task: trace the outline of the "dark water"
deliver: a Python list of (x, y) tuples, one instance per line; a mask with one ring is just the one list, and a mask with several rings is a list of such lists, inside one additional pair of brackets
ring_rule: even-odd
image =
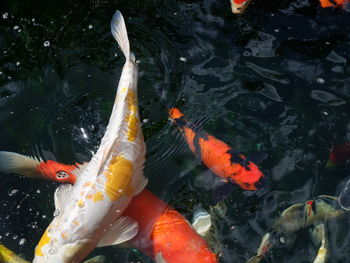
[[(145, 172), (149, 179), (149, 189), (172, 205), (190, 219), (199, 205), (212, 213), (216, 230), (211, 239), (211, 247), (221, 255), (221, 262), (244, 262), (255, 253), (261, 238), (282, 210), (293, 204), (321, 194), (337, 195), (349, 174), (349, 165), (339, 166), (331, 170), (324, 168), (331, 145), (350, 140), (350, 65), (350, 14), (342, 9), (321, 9), (316, 0), (268, 1), (256, 0), (241, 17), (231, 14), (229, 0), (178, 1), (172, 0), (90, 1), (50, 1), (6, 0), (1, 2), (0, 31), (0, 149), (69, 163), (87, 161), (98, 146), (108, 120), (124, 59), (110, 33), (109, 22), (115, 10), (120, 9), (125, 16), (132, 48), (139, 62), (139, 94), (141, 117), (148, 151)], [(213, 208), (213, 196), (208, 180), (211, 175), (191, 153), (178, 132), (168, 120), (166, 107), (159, 98), (160, 93), (171, 103), (179, 106), (189, 119), (199, 124), (209, 132), (245, 153), (261, 150), (269, 155), (260, 165), (269, 182), (264, 191), (257, 193), (245, 192), (238, 188), (221, 204)], [(28, 259), (32, 258), (34, 247), (52, 218), (55, 183), (1, 174), (0, 187), (0, 241)], [(350, 262), (349, 214), (327, 223), (331, 252), (328, 262)], [(266, 262), (312, 262), (315, 250), (308, 237), (302, 235), (291, 250), (276, 250)], [(153, 262), (139, 252), (129, 249), (105, 248), (95, 250), (94, 254), (105, 254), (109, 262)]]

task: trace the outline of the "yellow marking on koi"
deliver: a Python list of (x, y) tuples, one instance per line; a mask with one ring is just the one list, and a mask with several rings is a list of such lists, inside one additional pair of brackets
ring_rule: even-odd
[[(111, 201), (115, 201), (119, 199), (124, 193), (130, 198), (133, 194), (134, 190), (131, 183), (132, 176), (133, 166), (132, 162), (126, 159), (122, 155), (118, 155), (112, 159), (108, 169), (104, 174), (106, 178), (105, 188), (105, 192)], [(122, 189), (122, 192), (117, 190)]]
[(134, 91), (130, 89), (129, 90), (127, 96), (128, 103), (128, 107), (129, 113), (126, 115), (125, 122), (128, 123), (128, 131), (127, 136), (129, 141), (135, 141), (137, 134), (139, 122), (138, 123), (137, 113), (138, 109), (136, 101), (136, 95)]
[(102, 192), (98, 192), (94, 195), (93, 200), (93, 202), (97, 202), (103, 200), (103, 196)]
[(84, 206), (84, 201), (81, 199), (80, 198), (77, 202), (77, 205), (81, 208), (85, 207)]
[(51, 226), (51, 223), (48, 228), (45, 231), (43, 235), (35, 249), (35, 255), (38, 256), (42, 256), (40, 257), (44, 256), (43, 252), (42, 251), (42, 247), (46, 245), (50, 242), (51, 238), (51, 237), (48, 236), (48, 232)]

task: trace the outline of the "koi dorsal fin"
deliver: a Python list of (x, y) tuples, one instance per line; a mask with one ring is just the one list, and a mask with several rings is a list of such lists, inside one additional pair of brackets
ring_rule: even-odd
[(64, 185), (60, 185), (56, 190), (54, 195), (55, 211), (55, 215), (57, 216), (64, 213), (63, 212), (70, 202), (71, 203), (73, 199), (71, 194), (73, 189), (72, 185), (68, 184), (62, 184)]
[(108, 231), (100, 241), (98, 245), (98, 247), (110, 246), (119, 244), (127, 241), (133, 238), (137, 235), (138, 231), (138, 224), (135, 220), (130, 217), (128, 217), (124, 216), (119, 218)]

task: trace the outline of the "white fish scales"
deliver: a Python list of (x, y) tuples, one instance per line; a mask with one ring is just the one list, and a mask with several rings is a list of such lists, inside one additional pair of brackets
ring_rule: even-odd
[(133, 197), (142, 191), (148, 182), (143, 176), (143, 168), (146, 150), (140, 123), (137, 94), (137, 84), (138, 70), (134, 56), (130, 51), (128, 38), (124, 20), (120, 12), (116, 11), (111, 22), (111, 28), (112, 34), (119, 44), (126, 58), (118, 87), (116, 98), (108, 125), (100, 146), (90, 162), (79, 176), (75, 185), (62, 185), (56, 191), (55, 196), (56, 216), (46, 230), (36, 248), (34, 262), (57, 263), (80, 262), (97, 246), (105, 246), (117, 244), (133, 238), (137, 233), (138, 229), (137, 224), (133, 219), (121, 216)]

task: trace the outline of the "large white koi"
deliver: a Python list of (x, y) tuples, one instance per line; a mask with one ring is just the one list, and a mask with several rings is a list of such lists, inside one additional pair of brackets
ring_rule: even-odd
[(46, 230), (36, 248), (34, 262), (57, 263), (80, 262), (97, 246), (105, 246), (117, 244), (131, 239), (137, 234), (138, 228), (137, 223), (131, 218), (121, 216), (133, 197), (142, 191), (148, 182), (143, 176), (143, 167), (145, 159), (145, 146), (139, 118), (137, 92), (137, 82), (138, 70), (134, 56), (130, 51), (128, 38), (124, 20), (120, 12), (116, 11), (111, 22), (111, 28), (112, 34), (120, 46), (126, 58), (118, 87), (116, 98), (108, 125), (100, 146), (89, 163), (78, 178), (75, 185), (62, 185), (56, 190), (55, 195), (56, 216)]

